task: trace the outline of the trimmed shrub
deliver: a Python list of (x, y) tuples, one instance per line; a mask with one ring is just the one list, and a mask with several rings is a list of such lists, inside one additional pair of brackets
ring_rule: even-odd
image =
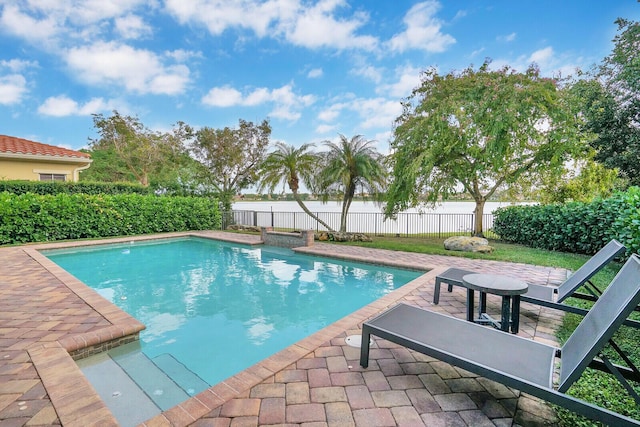
[(6, 191), (10, 193), (17, 194), (33, 193), (43, 195), (66, 194), (113, 194), (152, 194), (153, 190), (140, 184), (128, 183), (92, 182), (73, 182), (27, 181), (18, 180), (10, 181), (0, 181), (0, 192)]
[(640, 188), (632, 187), (626, 192), (619, 192), (609, 199), (593, 201), (589, 203), (575, 202), (559, 205), (513, 206), (499, 209), (494, 212), (494, 231), (505, 241), (543, 249), (592, 255), (613, 238), (617, 239), (629, 249), (628, 254), (640, 250)]
[(0, 194), (0, 244), (6, 244), (106, 237), (164, 232), (212, 229), (221, 229), (221, 217), (218, 200), (214, 199), (191, 197), (160, 197), (149, 195), (128, 194), (114, 195), (62, 194), (50, 195), (38, 195), (30, 193), (18, 195), (5, 192)]

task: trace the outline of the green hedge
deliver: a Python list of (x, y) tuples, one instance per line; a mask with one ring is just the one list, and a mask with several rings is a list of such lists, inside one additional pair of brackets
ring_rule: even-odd
[(214, 199), (190, 197), (163, 197), (133, 194), (113, 195), (64, 194), (48, 195), (38, 195), (30, 193), (18, 195), (5, 192), (0, 194), (0, 244), (7, 244), (132, 235), (164, 232), (211, 229), (220, 229), (221, 217), (218, 200)]
[(43, 195), (66, 194), (113, 194), (152, 194), (152, 189), (143, 186), (139, 184), (125, 183), (89, 182), (62, 182), (40, 181), (24, 181), (20, 180), (8, 181), (4, 181), (0, 180), (0, 193), (5, 191), (15, 194), (22, 194), (31, 193)]
[(494, 212), (494, 221), (493, 230), (505, 241), (543, 249), (575, 253), (593, 254), (612, 239), (617, 239), (628, 248), (628, 253), (638, 252), (640, 248), (640, 187), (632, 187), (626, 192), (620, 192), (608, 199), (595, 201), (588, 203), (576, 202), (559, 205), (516, 206), (501, 208)]

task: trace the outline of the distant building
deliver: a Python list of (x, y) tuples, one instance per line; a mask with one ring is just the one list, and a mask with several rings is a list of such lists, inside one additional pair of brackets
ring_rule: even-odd
[(92, 161), (89, 154), (59, 147), (4, 135), (0, 135), (0, 180), (62, 181), (75, 182), (79, 180), (79, 172), (88, 168)]

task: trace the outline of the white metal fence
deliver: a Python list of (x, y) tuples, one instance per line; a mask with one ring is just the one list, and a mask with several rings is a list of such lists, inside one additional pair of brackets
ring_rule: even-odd
[[(474, 214), (454, 213), (399, 213), (395, 219), (385, 219), (384, 214), (377, 212), (354, 212), (348, 214), (347, 225), (347, 231), (377, 235), (415, 236), (426, 235), (431, 235), (440, 237), (454, 233), (463, 235), (472, 234), (474, 225)], [(304, 212), (286, 212), (233, 210), (230, 215), (223, 215), (223, 229), (232, 224), (272, 227), (276, 229), (298, 230), (311, 229), (318, 231), (326, 231), (325, 227)], [(335, 229), (339, 229), (340, 223), (340, 212), (313, 212), (317, 217)], [(494, 218), (493, 214), (483, 214), (483, 228), (485, 237), (497, 238), (496, 234), (492, 231)]]

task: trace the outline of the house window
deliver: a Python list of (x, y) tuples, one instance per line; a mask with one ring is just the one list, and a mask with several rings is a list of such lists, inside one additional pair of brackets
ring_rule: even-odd
[(63, 182), (66, 181), (66, 176), (67, 175), (63, 174), (39, 173), (40, 181), (59, 181)]

